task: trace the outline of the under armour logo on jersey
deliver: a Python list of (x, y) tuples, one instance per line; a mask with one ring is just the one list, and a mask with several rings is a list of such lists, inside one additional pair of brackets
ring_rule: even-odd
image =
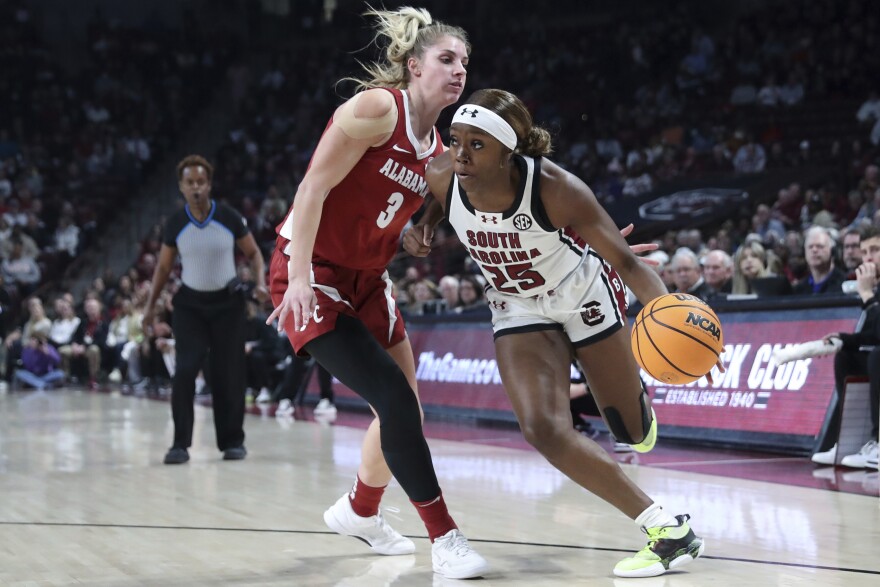
[(493, 301), (492, 300), (491, 304), (494, 309), (504, 311), (506, 308), (506, 302), (502, 301), (503, 302)]
[(479, 110), (475, 108), (469, 110), (469, 109), (465, 107), (461, 111), (460, 115), (470, 114), (471, 118), (476, 118), (476, 117), (479, 112)]
[(482, 214), (481, 219), (482, 223), (487, 224), (492, 223), (490, 224), (497, 225), (498, 223), (498, 215)]
[(521, 213), (516, 215), (513, 219), (513, 223), (515, 227), (519, 230), (523, 231), (527, 230), (532, 226), (532, 222), (531, 218), (527, 215)]
[(604, 321), (605, 317), (604, 313), (601, 310), (601, 304), (597, 301), (591, 301), (584, 305), (580, 314), (584, 323), (589, 326), (595, 326)]

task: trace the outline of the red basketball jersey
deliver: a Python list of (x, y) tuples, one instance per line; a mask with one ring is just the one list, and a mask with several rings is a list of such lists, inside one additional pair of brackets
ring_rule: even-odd
[[(401, 232), (410, 218), (422, 205), (429, 190), (424, 177), (425, 169), (429, 161), (443, 152), (443, 145), (437, 130), (433, 128), (433, 142), (426, 152), (419, 153), (419, 143), (410, 125), (408, 97), (405, 92), (395, 89), (387, 89), (394, 95), (398, 110), (398, 121), (392, 136), (383, 145), (369, 149), (341, 182), (331, 190), (325, 202), (314, 248), (313, 261), (322, 261), (354, 269), (385, 268), (397, 251)], [(286, 219), (278, 228), (278, 234), (290, 241), (292, 234), (292, 217), (296, 210), (294, 203)]]

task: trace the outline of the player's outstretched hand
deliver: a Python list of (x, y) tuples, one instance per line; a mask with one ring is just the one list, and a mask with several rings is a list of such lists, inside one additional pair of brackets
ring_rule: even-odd
[(283, 331), (288, 315), (292, 315), (294, 322), (294, 330), (299, 331), (305, 329), (317, 305), (317, 299), (310, 283), (300, 280), (291, 280), (281, 302), (269, 316), (265, 324), (270, 325), (277, 318), (279, 332)]
[[(655, 243), (644, 243), (640, 244), (636, 244), (629, 247), (633, 253), (637, 255), (641, 253), (653, 251), (658, 249), (659, 245)], [(635, 226), (631, 223), (620, 230), (620, 234), (625, 238), (631, 233)], [(653, 259), (644, 258), (640, 258), (644, 263), (655, 266), (660, 264), (659, 262)]]
[[(727, 370), (722, 363), (720, 357), (716, 363), (715, 368), (718, 370), (719, 374), (723, 373)], [(714, 380), (712, 374), (712, 369), (706, 375), (708, 381), (710, 385), (714, 385)]]

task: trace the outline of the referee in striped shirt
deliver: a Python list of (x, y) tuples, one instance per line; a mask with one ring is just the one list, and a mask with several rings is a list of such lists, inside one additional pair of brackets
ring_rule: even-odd
[(175, 429), (173, 444), (165, 456), (164, 464), (180, 464), (188, 461), (193, 432), (195, 379), (208, 356), (208, 378), (211, 386), (217, 445), (225, 460), (240, 460), (246, 457), (243, 426), (245, 399), (245, 358), (244, 347), (245, 297), (236, 280), (235, 249), (237, 245), (249, 260), (256, 280), (255, 295), (261, 303), (268, 299), (262, 255), (242, 216), (231, 208), (211, 198), (212, 165), (200, 155), (189, 155), (177, 165), (177, 180), (187, 205), (167, 219), (164, 227), (163, 242), (153, 277), (143, 322), (145, 332), (150, 333), (155, 317), (155, 303), (167, 282), (176, 258), (180, 255), (182, 284), (173, 299), (172, 327), (176, 343), (176, 367), (173, 376), (171, 406)]

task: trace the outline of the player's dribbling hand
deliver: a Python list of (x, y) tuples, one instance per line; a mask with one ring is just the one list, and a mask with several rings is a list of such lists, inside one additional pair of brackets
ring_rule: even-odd
[[(715, 369), (717, 369), (720, 374), (726, 372), (726, 368), (722, 363), (721, 359), (719, 358), (715, 365)], [(707, 380), (710, 385), (714, 385), (714, 380), (712, 374), (712, 369), (706, 375)]]
[(289, 282), (287, 289), (281, 302), (266, 320), (266, 324), (271, 324), (273, 320), (278, 319), (278, 331), (282, 332), (288, 316), (292, 316), (295, 330), (300, 331), (305, 329), (317, 305), (317, 299), (309, 281), (296, 279)]
[(430, 252), (434, 233), (434, 229), (428, 225), (416, 224), (403, 235), (403, 247), (406, 252), (413, 256), (420, 257), (426, 257)]

